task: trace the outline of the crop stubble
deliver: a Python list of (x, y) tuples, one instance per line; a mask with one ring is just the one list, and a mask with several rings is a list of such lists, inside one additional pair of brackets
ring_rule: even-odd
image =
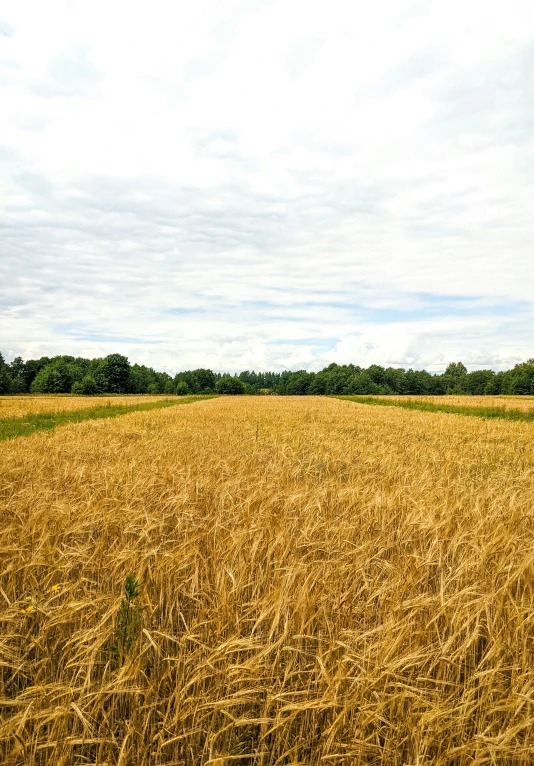
[[(534, 759), (534, 478), (533, 425), (366, 406), (331, 399), (227, 397), (176, 408), (75, 425), (1, 444), (2, 480), (1, 575), (0, 760), (8, 766), (23, 764), (262, 764), (528, 764)], [(142, 581), (143, 632), (121, 668), (116, 665), (110, 649), (124, 578), (131, 572)]]

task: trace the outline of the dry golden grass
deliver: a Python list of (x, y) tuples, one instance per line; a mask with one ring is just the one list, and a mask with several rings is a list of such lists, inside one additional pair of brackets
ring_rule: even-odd
[(177, 398), (169, 395), (139, 395), (117, 396), (102, 396), (38, 395), (26, 396), (0, 396), (0, 418), (21, 417), (32, 414), (71, 411), (88, 408), (105, 406), (108, 402), (112, 405), (128, 405), (167, 399)]
[[(331, 399), (235, 397), (81, 424), (0, 444), (2, 471), (0, 702), (0, 760), (5, 766), (97, 764), (110, 766), (355, 765), (532, 764), (534, 757), (534, 425), (375, 407)], [(111, 651), (124, 578), (129, 572), (141, 579), (142, 632), (120, 668)]]
[(496, 407), (508, 409), (513, 409), (530, 412), (534, 410), (534, 396), (461, 396), (457, 395), (435, 396), (419, 396), (415, 395), (399, 396), (377, 396), (374, 398), (395, 399), (403, 400), (410, 399), (416, 401), (426, 401), (435, 404), (440, 404), (470, 407)]

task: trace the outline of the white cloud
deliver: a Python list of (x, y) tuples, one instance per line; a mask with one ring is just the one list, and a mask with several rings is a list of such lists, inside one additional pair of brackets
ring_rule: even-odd
[(0, 23), (0, 224), (2, 228), (2, 310), (0, 345), (6, 356), (69, 353), (95, 355), (121, 349), (133, 359), (171, 370), (203, 365), (220, 369), (306, 367), (314, 370), (331, 361), (398, 364), (439, 369), (459, 357), (473, 366), (505, 367), (533, 355), (534, 97), (530, 83), (534, 60), (534, 6), (527, 0), (438, 4), (389, 0), (365, 5), (336, 0), (329, 4), (299, 0), (174, 3), (17, 3), (7, 0)]

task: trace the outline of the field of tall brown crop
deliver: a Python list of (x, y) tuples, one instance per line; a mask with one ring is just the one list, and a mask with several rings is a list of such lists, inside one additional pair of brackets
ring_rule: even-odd
[(20, 395), (18, 396), (0, 396), (0, 419), (7, 418), (21, 417), (34, 414), (63, 412), (95, 407), (102, 407), (108, 403), (114, 406), (121, 405), (130, 405), (176, 398), (168, 395), (83, 396), (55, 395)]
[[(44, 765), (173, 766), (296, 766), (532, 764), (534, 755), (534, 424), (377, 407), (324, 398), (225, 397), (178, 407), (77, 424), (0, 444), (1, 477), (0, 576), (0, 762), (8, 766)], [(129, 574), (139, 582), (139, 596), (129, 579), (130, 602), (122, 588)]]

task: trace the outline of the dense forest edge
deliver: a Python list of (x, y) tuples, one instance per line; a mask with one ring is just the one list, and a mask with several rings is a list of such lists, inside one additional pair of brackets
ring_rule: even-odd
[(120, 354), (111, 354), (103, 358), (91, 359), (63, 355), (24, 361), (19, 355), (8, 365), (0, 352), (0, 394), (74, 394), (79, 395), (124, 394), (185, 395), (199, 394), (356, 395), (500, 395), (534, 395), (534, 358), (516, 365), (510, 370), (498, 372), (488, 369), (469, 372), (462, 362), (451, 362), (443, 374), (431, 374), (426, 371), (391, 367), (385, 368), (374, 364), (366, 368), (351, 364), (345, 365), (332, 364), (318, 372), (299, 371), (269, 372), (244, 371), (235, 376), (215, 372), (202, 368), (178, 373), (173, 377), (165, 372), (158, 372), (147, 366), (130, 363), (127, 357)]

